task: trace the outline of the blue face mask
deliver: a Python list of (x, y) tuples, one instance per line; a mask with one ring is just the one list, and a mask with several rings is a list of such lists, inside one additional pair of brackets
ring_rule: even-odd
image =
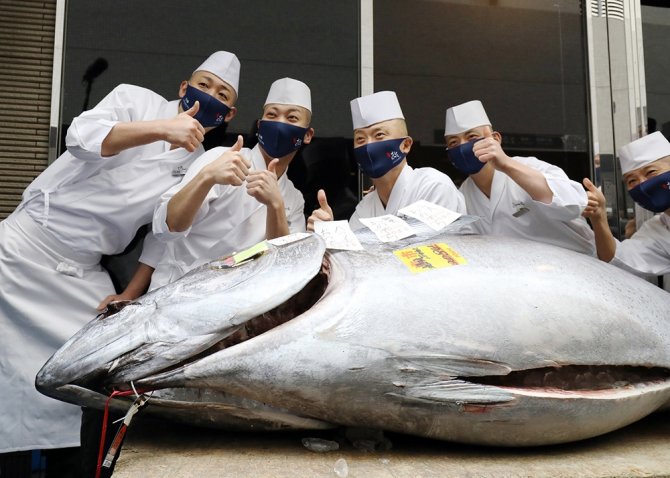
[(483, 167), (485, 163), (479, 161), (473, 152), (474, 143), (484, 138), (480, 138), (478, 139), (472, 140), (462, 144), (457, 147), (447, 148), (447, 153), (450, 160), (457, 169), (462, 172), (469, 175), (478, 173)]
[(273, 158), (280, 158), (298, 149), (302, 146), (304, 138), (308, 128), (298, 126), (278, 121), (262, 120), (259, 123), (259, 127), (257, 135), (260, 144), (268, 155)]
[(203, 127), (220, 126), (230, 111), (229, 107), (212, 96), (194, 87), (189, 84), (184, 95), (181, 100), (181, 104), (184, 111), (188, 110), (194, 105), (196, 101), (199, 101), (199, 109), (194, 118), (200, 122)]
[(353, 149), (354, 157), (362, 172), (371, 178), (375, 179), (381, 177), (401, 162), (407, 155), (400, 150), (400, 146), (406, 138), (401, 138), (369, 143)]
[(635, 202), (645, 209), (658, 213), (662, 212), (670, 208), (670, 171), (666, 172), (650, 178), (639, 184), (628, 192)]

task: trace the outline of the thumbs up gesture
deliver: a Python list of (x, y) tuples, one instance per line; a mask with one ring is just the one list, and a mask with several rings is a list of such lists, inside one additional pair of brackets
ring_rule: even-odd
[(166, 121), (162, 126), (165, 140), (171, 144), (173, 148), (183, 147), (190, 152), (194, 152), (204, 139), (205, 130), (203, 126), (194, 118), (199, 110), (199, 101), (196, 102), (190, 109), (179, 114), (175, 117)]
[(317, 199), (320, 207), (314, 211), (308, 219), (307, 224), (307, 230), (313, 232), (314, 230), (314, 221), (333, 221), (333, 214), (332, 210), (327, 201), (326, 194), (324, 190), (320, 189), (317, 194)]
[(284, 209), (284, 204), (278, 182), (277, 171), (279, 161), (276, 157), (268, 165), (266, 170), (253, 171), (248, 174), (247, 181), (247, 193), (266, 206), (270, 209), (277, 211)]
[(247, 179), (251, 165), (251, 161), (245, 157), (241, 151), (243, 146), (243, 137), (239, 135), (235, 144), (216, 159), (204, 167), (202, 171), (212, 184), (240, 186)]
[(589, 219), (593, 222), (596, 221), (607, 221), (606, 206), (606, 200), (603, 194), (588, 178), (583, 178), (583, 184), (586, 190), (587, 198), (587, 205), (581, 215)]

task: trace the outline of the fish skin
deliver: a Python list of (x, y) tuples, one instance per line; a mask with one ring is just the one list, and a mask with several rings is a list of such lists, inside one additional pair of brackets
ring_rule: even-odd
[[(614, 430), (644, 417), (670, 401), (670, 295), (640, 279), (596, 259), (545, 244), (501, 237), (442, 234), (430, 237), (416, 237), (389, 245), (365, 241), (365, 251), (327, 252), (330, 267), (328, 286), (320, 300), (301, 315), (263, 334), (173, 370), (157, 374), (155, 367), (136, 382), (140, 387), (175, 389), (207, 389), (255, 401), (299, 417), (310, 417), (324, 423), (377, 428), (459, 442), (509, 446), (543, 445), (584, 439)], [(595, 390), (526, 389), (518, 386), (494, 386), (476, 382), (477, 377), (505, 377), (511, 372), (573, 365), (651, 367), (665, 371), (661, 378), (649, 382)], [(414, 274), (392, 254), (396, 248), (444, 242), (466, 259), (466, 264)], [(70, 372), (67, 378), (40, 384), (47, 394), (73, 380)], [(51, 367), (50, 376), (61, 377), (58, 367)], [(97, 366), (98, 373), (110, 364), (108, 359)]]
[[(99, 316), (84, 327), (56, 352), (39, 372), (36, 381), (37, 388), (46, 392), (91, 374), (118, 374), (126, 381), (164, 369), (204, 350), (238, 330), (247, 320), (280, 304), (303, 288), (320, 269), (326, 246), (317, 235), (280, 248), (270, 245), (266, 253), (259, 258), (239, 267), (226, 269), (220, 268), (222, 261), (213, 261), (192, 271), (177, 281), (147, 294), (110, 317)], [(262, 288), (266, 294), (254, 294), (252, 288)], [(273, 273), (267, 274), (269, 267)]]

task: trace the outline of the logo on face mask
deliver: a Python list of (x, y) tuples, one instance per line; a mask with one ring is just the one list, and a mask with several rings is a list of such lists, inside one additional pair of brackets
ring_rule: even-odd
[(402, 159), (401, 157), (401, 153), (398, 151), (390, 151), (392, 152), (387, 152), (387, 158), (392, 161), (396, 162)]
[(199, 101), (199, 109), (194, 118), (200, 122), (203, 127), (220, 126), (230, 111), (229, 107), (210, 95), (190, 85), (187, 85), (186, 91), (181, 100), (183, 109), (188, 110), (194, 105), (196, 101)]
[(653, 212), (658, 213), (663, 212), (670, 208), (670, 171), (666, 172), (650, 178), (639, 184), (628, 192), (636, 203), (642, 207)]
[(354, 148), (354, 157), (362, 172), (371, 178), (375, 179), (381, 177), (397, 165), (405, 158), (406, 154), (400, 150), (400, 146), (406, 138), (400, 138), (370, 143)]
[(472, 140), (452, 148), (447, 148), (447, 154), (452, 164), (460, 171), (469, 175), (478, 173), (483, 167), (485, 163), (481, 162), (476, 156), (473, 151), (474, 143), (484, 138), (477, 138), (479, 139)]
[(298, 149), (303, 143), (303, 139), (308, 129), (298, 126), (278, 121), (262, 120), (259, 123), (258, 139), (260, 144), (268, 155), (274, 158), (280, 158)]

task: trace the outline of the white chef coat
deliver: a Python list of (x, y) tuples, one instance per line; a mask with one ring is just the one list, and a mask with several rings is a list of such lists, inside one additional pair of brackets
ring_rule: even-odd
[(178, 115), (178, 101), (169, 102), (147, 89), (129, 85), (120, 85), (91, 110), (74, 119), (68, 131), (66, 141), (68, 150), (34, 180), (24, 191), (22, 202), (14, 213), (0, 224), (0, 407), (0, 453), (39, 448), (78, 447), (81, 415), (80, 408), (44, 396), (36, 391), (34, 385), (35, 375), (48, 358), (76, 331), (97, 315), (95, 308), (101, 299), (115, 292), (109, 276), (99, 265), (101, 255), (122, 252), (141, 225), (150, 222), (155, 203), (160, 194), (180, 180), (172, 171), (180, 166), (185, 170), (204, 149), (191, 153), (181, 148), (171, 151), (168, 142), (158, 142), (129, 149), (110, 157), (101, 157), (101, 143), (117, 122), (166, 119)]
[(481, 234), (518, 237), (551, 244), (583, 253), (595, 255), (594, 234), (581, 214), (587, 203), (587, 196), (582, 186), (578, 183), (569, 179), (562, 169), (532, 157), (513, 157), (514, 160), (541, 172), (544, 176), (553, 194), (552, 203), (546, 204), (535, 200), (511, 178), (499, 170), (494, 171), (491, 190), (491, 197), (487, 198), (470, 177), (463, 182), (460, 189), (464, 196), (469, 214), (479, 216), (480, 220), (472, 224), (474, 231)]
[(355, 230), (365, 227), (358, 219), (363, 218), (377, 217), (389, 214), (394, 215), (402, 208), (422, 199), (462, 214), (466, 213), (465, 201), (462, 195), (448, 176), (430, 167), (414, 169), (407, 164), (403, 168), (393, 187), (386, 208), (382, 203), (376, 190), (366, 195), (357, 206), (349, 221), (350, 229)]
[(178, 101), (168, 101), (147, 89), (130, 85), (119, 85), (94, 108), (74, 119), (67, 133), (66, 142), (68, 150), (32, 182), (25, 191), (21, 205), (32, 218), (50, 231), (55, 237), (73, 250), (110, 255), (122, 252), (141, 226), (151, 221), (156, 200), (165, 191), (180, 181), (181, 177), (172, 174), (180, 168), (185, 172), (195, 158), (205, 152), (201, 145), (193, 154), (182, 148), (170, 149), (170, 144), (162, 141), (127, 149), (114, 156), (101, 157), (101, 143), (117, 122), (169, 119), (178, 115)]
[(615, 256), (611, 262), (613, 264), (639, 274), (654, 275), (670, 274), (670, 215), (661, 213), (644, 222), (640, 229), (628, 239), (617, 243)]
[[(162, 195), (154, 213), (153, 232), (158, 239), (165, 242), (165, 252), (153, 274), (150, 290), (173, 282), (192, 269), (217, 258), (250, 247), (266, 238), (266, 223), (267, 207), (247, 193), (246, 184), (240, 186), (214, 185), (210, 190), (195, 216), (192, 226), (183, 232), (171, 232), (166, 222), (168, 201), (179, 191), (194, 178), (203, 167), (220, 157), (228, 148), (219, 147), (212, 149), (196, 160), (180, 183)], [(291, 233), (305, 232), (304, 198), (284, 173), (277, 181), (285, 204), (285, 211)], [(252, 162), (252, 170), (265, 170), (266, 164), (258, 145), (251, 150), (243, 147), (242, 154)]]

